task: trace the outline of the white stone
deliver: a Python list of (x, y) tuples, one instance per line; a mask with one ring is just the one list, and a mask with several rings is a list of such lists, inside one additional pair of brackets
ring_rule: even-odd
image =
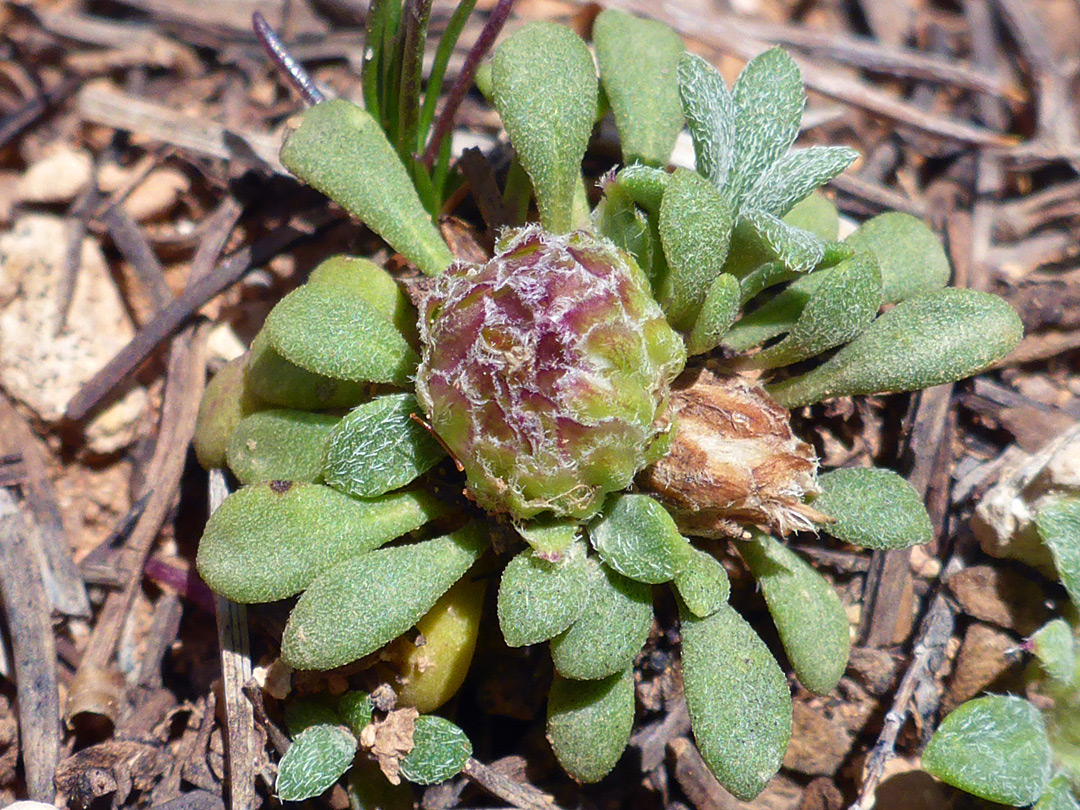
[(20, 178), (16, 190), (16, 196), (20, 201), (38, 203), (58, 203), (71, 201), (84, 189), (91, 179), (93, 168), (92, 158), (89, 152), (63, 144), (57, 144), (43, 157), (30, 165)]
[(85, 238), (67, 325), (58, 333), (67, 238), (64, 220), (50, 215), (30, 214), (17, 219), (11, 230), (0, 233), (0, 318), (0, 383), (8, 393), (20, 400), (46, 421), (60, 420), (71, 397), (134, 336), (134, 329), (98, 244), (92, 238)]

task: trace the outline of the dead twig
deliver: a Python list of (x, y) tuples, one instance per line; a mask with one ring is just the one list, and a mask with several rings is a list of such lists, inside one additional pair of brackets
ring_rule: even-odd
[(253, 244), (239, 249), (209, 272), (188, 284), (184, 293), (140, 329), (128, 345), (87, 382), (69, 403), (65, 417), (74, 421), (82, 420), (105, 400), (118, 384), (130, 374), (165, 340), (186, 321), (195, 316), (198, 309), (236, 282), (253, 267), (262, 264), (299, 241), (315, 235), (341, 220), (335, 215), (327, 214), (319, 217), (309, 226), (291, 224), (276, 229)]
[(283, 175), (289, 174), (279, 161), (280, 137), (274, 133), (238, 130), (198, 117), (181, 113), (166, 105), (149, 101), (133, 95), (105, 89), (95, 85), (88, 85), (80, 91), (76, 103), (80, 116), (85, 120), (120, 130), (133, 132), (183, 150), (218, 159), (234, 161), (243, 164), (257, 163), (255, 167)]
[(939, 592), (935, 596), (917, 634), (912, 660), (897, 690), (890, 710), (886, 715), (882, 730), (867, 758), (863, 779), (856, 801), (849, 810), (868, 810), (874, 805), (874, 795), (889, 761), (894, 755), (896, 741), (900, 731), (909, 715), (914, 697), (924, 683), (933, 682), (946, 660), (946, 647), (953, 634), (955, 622), (954, 612), (945, 596)]
[(146, 506), (120, 554), (119, 567), (124, 572), (125, 584), (121, 590), (110, 593), (106, 600), (82, 659), (69, 695), (66, 714), (69, 720), (79, 709), (81, 694), (76, 685), (80, 683), (80, 674), (107, 671), (127, 616), (141, 582), (144, 563), (172, 504), (178, 488), (186, 457), (185, 449), (193, 436), (198, 405), (205, 381), (205, 347), (207, 330), (200, 327), (174, 341), (170, 355), (158, 437), (145, 479), (152, 488)]
[[(252, 676), (246, 607), (218, 595), (216, 599), (216, 617), (222, 670), (228, 762), (229, 805), (231, 810), (251, 810), (255, 805), (255, 780), (257, 773), (257, 754), (254, 735), (254, 709), (243, 689)], [(223, 473), (219, 470), (212, 470), (209, 478), (211, 514), (229, 494)]]
[(470, 757), (466, 762), (462, 772), (467, 777), (483, 789), (520, 810), (560, 810), (551, 796), (530, 785), (520, 783), (500, 774), (489, 767)]
[(30, 427), (7, 398), (0, 394), (0, 444), (21, 460), (21, 478), (20, 482), (38, 534), (45, 565), (42, 567), (47, 595), (53, 610), (68, 616), (86, 617), (90, 615), (90, 607), (82, 577), (73, 560), (55, 489), (48, 476), (42, 450)]
[(47, 598), (30, 532), (11, 493), (6, 489), (0, 489), (0, 594), (13, 649), (23, 764), (26, 775), (27, 793), (31, 800), (52, 804), (56, 793), (53, 782), (58, 767), (60, 745), (59, 700), (55, 646)]

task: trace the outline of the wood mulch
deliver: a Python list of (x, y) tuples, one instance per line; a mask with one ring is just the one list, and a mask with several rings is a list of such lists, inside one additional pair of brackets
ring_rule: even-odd
[[(279, 729), (280, 707), (265, 680), (281, 615), (217, 601), (192, 572), (202, 522), (224, 485), (198, 468), (188, 450), (205, 379), (246, 347), (273, 303), (332, 251), (391, 258), (375, 237), (286, 175), (276, 157), (282, 129), (303, 106), (274, 72), (251, 29), (252, 12), (262, 12), (327, 93), (358, 95), (363, 0), (45, 0), (0, 4), (0, 807), (24, 798), (76, 807), (253, 808), (271, 804), (275, 763), (288, 742)], [(851, 616), (855, 644), (848, 672), (835, 692), (823, 698), (795, 689), (795, 732), (783, 771), (754, 803), (739, 804), (711, 778), (692, 742), (676, 664), (673, 607), (667, 603), (638, 667), (639, 719), (629, 752), (606, 781), (583, 789), (562, 775), (542, 739), (547, 655), (535, 650), (480, 649), (482, 664), (452, 709), (477, 748), (462, 777), (416, 793), (427, 810), (472, 806), (815, 809), (968, 806), (973, 803), (918, 771), (918, 754), (943, 712), (987, 688), (1017, 688), (1020, 642), (1064, 600), (1059, 588), (1032, 570), (984, 555), (969, 520), (983, 496), (1037, 471), (1080, 421), (1079, 109), (1080, 7), (1072, 0), (648, 0), (606, 0), (607, 4), (665, 20), (732, 79), (746, 59), (777, 42), (796, 55), (812, 94), (801, 142), (853, 144), (864, 157), (827, 189), (852, 223), (889, 208), (923, 217), (943, 234), (958, 284), (1001, 294), (1018, 310), (1028, 331), (1015, 353), (979, 378), (913, 395), (828, 403), (797, 414), (799, 428), (828, 466), (872, 463), (900, 470), (925, 497), (936, 529), (931, 547), (869, 554), (805, 539), (798, 547), (835, 583)], [(456, 214), (498, 221), (487, 157), (469, 151), (461, 165), (474, 190)], [(556, 18), (586, 30), (597, 7), (567, 0), (519, 0), (507, 31), (529, 18)], [(454, 138), (488, 152), (500, 143), (497, 117), (477, 98), (464, 103)], [(763, 603), (747, 578), (733, 580), (733, 602), (770, 637)], [(593, 142), (589, 165), (607, 169), (616, 153), (602, 133)], [(341, 810), (347, 799), (338, 787), (312, 803)], [(433, 30), (445, 24), (453, 5), (436, 2)], [(462, 36), (463, 49), (476, 38), (484, 14)]]

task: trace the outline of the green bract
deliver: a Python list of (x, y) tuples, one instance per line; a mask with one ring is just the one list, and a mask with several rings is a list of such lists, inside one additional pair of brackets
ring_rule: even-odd
[[(847, 614), (828, 582), (781, 540), (790, 531), (820, 530), (848, 543), (882, 550), (929, 541), (932, 527), (918, 493), (894, 472), (866, 468), (818, 473), (813, 448), (794, 434), (787, 409), (830, 397), (912, 390), (973, 375), (1004, 356), (1020, 340), (1020, 321), (1000, 298), (946, 287), (949, 266), (933, 232), (908, 216), (884, 213), (837, 243), (838, 212), (818, 190), (857, 157), (846, 146), (793, 149), (805, 101), (799, 69), (782, 49), (768, 51), (749, 62), (733, 88), (665, 26), (608, 9), (595, 19), (594, 52), (570, 29), (547, 22), (525, 24), (501, 43), (478, 82), (493, 101), (515, 151), (503, 189), (479, 202), (506, 222), (489, 256), (454, 257), (435, 220), (463, 179), (451, 169), (447, 119), (436, 125), (436, 97), (473, 0), (454, 11), (422, 94), (422, 44), (430, 6), (406, 15), (400, 0), (373, 0), (368, 16), (362, 109), (342, 99), (320, 102), (306, 112), (281, 153), (284, 165), (356, 216), (420, 272), (390, 273), (363, 259), (331, 256), (274, 307), (248, 353), (209, 384), (196, 442), (204, 465), (230, 467), (242, 484), (207, 524), (197, 563), (209, 585), (228, 598), (251, 603), (298, 597), (285, 629), (280, 655), (295, 669), (327, 669), (362, 660), (407, 696), (425, 671), (465, 673), (476, 638), (482, 599), (459, 617), (451, 586), (498, 578), (497, 630), (511, 647), (548, 642), (557, 673), (550, 695), (547, 732), (558, 759), (576, 780), (595, 782), (614, 767), (627, 743), (634, 719), (634, 663), (653, 625), (653, 589), (672, 588), (680, 605), (685, 691), (693, 730), (705, 761), (726, 788), (743, 800), (756, 796), (780, 766), (791, 731), (792, 707), (786, 676), (756, 631), (731, 605), (724, 542), (733, 538), (762, 592), (795, 673), (807, 688), (828, 694), (844, 671), (848, 648)], [(296, 744), (280, 768), (282, 798), (311, 796), (340, 778), (367, 726), (383, 718), (363, 692), (294, 712)], [(423, 785), (457, 774), (471, 754), (467, 738), (448, 721), (421, 715), (400, 774)], [(626, 165), (598, 180), (600, 201), (591, 212), (582, 161), (604, 100), (612, 111)], [(1080, 574), (1067, 504), (1039, 522), (1071, 593)], [(409, 803), (407, 795), (374, 789), (363, 749), (348, 781), (353, 805)], [(1055, 626), (1037, 639), (1039, 654), (1063, 685), (1073, 661), (1067, 632)], [(693, 140), (697, 170), (665, 168), (684, 122)], [(1039, 751), (1014, 763), (1045, 788)], [(419, 645), (418, 622), (433, 643)], [(1067, 736), (1051, 722), (1045, 735)]]

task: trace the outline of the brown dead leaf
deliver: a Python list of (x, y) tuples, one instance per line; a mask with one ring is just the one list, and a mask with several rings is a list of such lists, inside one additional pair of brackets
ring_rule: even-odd
[(413, 736), (415, 729), (415, 722), (420, 714), (416, 709), (411, 707), (390, 711), (385, 719), (371, 723), (361, 731), (360, 744), (374, 756), (382, 772), (392, 784), (397, 785), (401, 783), (400, 770), (400, 761), (413, 749)]

